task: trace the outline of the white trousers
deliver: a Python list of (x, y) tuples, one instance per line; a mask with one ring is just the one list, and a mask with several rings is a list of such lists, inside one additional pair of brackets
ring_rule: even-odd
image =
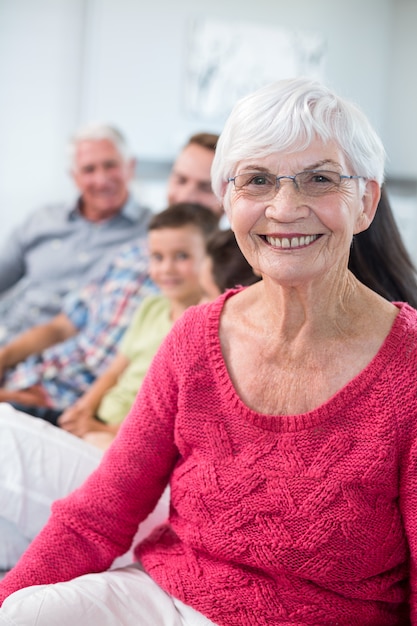
[(137, 564), (98, 574), (88, 574), (64, 583), (31, 587), (17, 591), (6, 599), (0, 611), (0, 625), (17, 626), (51, 626), (57, 624), (63, 626), (209, 626), (214, 624), (201, 614), (163, 591)]
[[(0, 570), (6, 570), (14, 565), (31, 541), (40, 531), (48, 519), (52, 502), (66, 495), (83, 483), (86, 478), (100, 463), (103, 452), (90, 444), (42, 420), (17, 411), (7, 403), (0, 403)], [(154, 511), (141, 526), (135, 538), (135, 543), (148, 534), (154, 526), (166, 520), (168, 513), (169, 493), (167, 489)], [(131, 553), (116, 560), (113, 566), (122, 566), (132, 561)]]

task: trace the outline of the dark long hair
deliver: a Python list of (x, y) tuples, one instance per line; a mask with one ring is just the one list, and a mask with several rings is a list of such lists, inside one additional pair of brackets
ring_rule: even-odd
[(349, 259), (349, 268), (360, 281), (389, 301), (404, 301), (417, 309), (417, 284), (416, 269), (403, 242), (390, 205), (386, 190), (383, 185), (381, 192), (381, 198), (373, 221), (368, 229), (354, 236)]

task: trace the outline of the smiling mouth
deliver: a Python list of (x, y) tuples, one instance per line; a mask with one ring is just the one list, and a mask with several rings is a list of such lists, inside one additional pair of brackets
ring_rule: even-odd
[(322, 235), (318, 234), (316, 235), (308, 235), (292, 237), (288, 237), (262, 236), (262, 237), (267, 243), (274, 247), (284, 249), (292, 249), (306, 247), (316, 241)]
[(117, 193), (117, 189), (107, 188), (105, 189), (97, 190), (95, 193), (97, 197), (109, 197), (113, 196)]

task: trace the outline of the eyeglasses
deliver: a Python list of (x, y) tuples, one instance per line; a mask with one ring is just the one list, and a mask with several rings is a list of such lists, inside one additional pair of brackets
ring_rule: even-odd
[(265, 172), (247, 172), (228, 178), (228, 182), (233, 182), (235, 189), (243, 193), (245, 196), (258, 198), (264, 200), (272, 199), (280, 188), (282, 179), (290, 179), (295, 186), (298, 192), (306, 196), (317, 197), (338, 191), (344, 181), (354, 179), (366, 179), (362, 176), (350, 175), (343, 175), (333, 171), (321, 170), (308, 170), (296, 174), (293, 176), (276, 176), (273, 174)]

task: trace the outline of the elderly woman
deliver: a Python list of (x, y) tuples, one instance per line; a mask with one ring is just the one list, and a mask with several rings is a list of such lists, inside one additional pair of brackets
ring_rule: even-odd
[[(75, 624), (267, 626), (357, 624), (369, 626), (417, 624), (415, 567), (417, 530), (417, 312), (405, 303), (393, 305), (357, 281), (347, 268), (352, 237), (370, 225), (377, 207), (384, 170), (384, 149), (363, 113), (325, 87), (303, 78), (275, 83), (241, 100), (232, 112), (219, 142), (213, 168), (214, 189), (224, 205), (241, 250), (263, 280), (245, 289), (229, 291), (214, 302), (191, 309), (178, 321), (159, 351), (122, 429), (98, 468), (78, 490), (54, 504), (51, 519), (1, 585), (1, 600), (10, 594), (0, 613), (1, 624)], [(116, 556), (127, 550), (139, 522), (152, 510), (168, 481), (172, 490), (169, 520), (135, 548), (138, 563), (119, 570), (105, 571)]]

